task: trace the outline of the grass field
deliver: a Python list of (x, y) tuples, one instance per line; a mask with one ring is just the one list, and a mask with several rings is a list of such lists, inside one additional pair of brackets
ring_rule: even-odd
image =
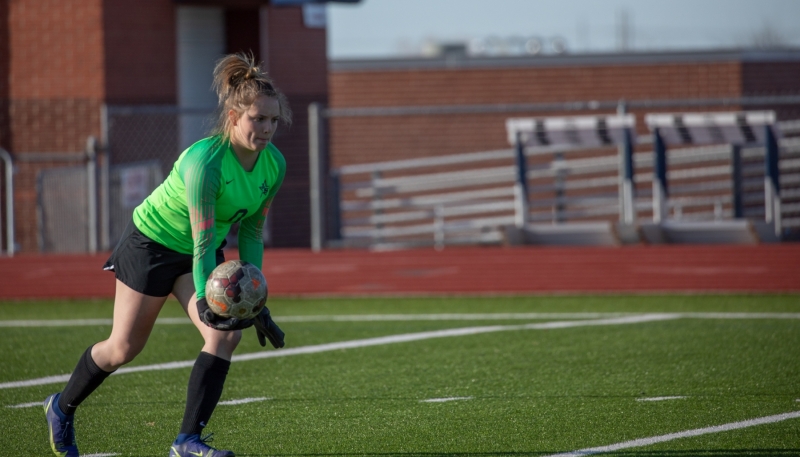
[[(576, 296), (316, 299), (270, 299), (270, 309), (287, 335), (287, 348), (262, 350), (252, 330), (247, 330), (229, 374), (223, 396), (206, 431), (214, 433), (215, 447), (235, 450), (238, 456), (494, 456), (545, 456), (562, 453), (632, 456), (800, 456), (800, 295), (702, 295), (638, 296)], [(22, 302), (0, 302), (4, 320), (0, 322), (0, 456), (51, 456), (40, 401), (64, 387), (65, 380), (30, 382), (46, 377), (69, 374), (85, 348), (109, 335), (107, 321), (75, 321), (82, 319), (111, 319), (111, 302)], [(126, 368), (139, 368), (112, 376), (82, 405), (76, 416), (78, 444), (85, 455), (166, 456), (180, 424), (190, 366), (202, 343), (198, 333), (184, 318), (177, 302), (168, 302), (144, 352)], [(154, 364), (186, 361), (171, 368)]]

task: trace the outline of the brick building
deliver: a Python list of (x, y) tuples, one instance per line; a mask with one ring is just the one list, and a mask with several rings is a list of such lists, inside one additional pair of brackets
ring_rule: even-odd
[[(292, 128), (281, 130), (275, 141), (289, 162), (286, 180), (270, 215), (281, 222), (271, 226), (270, 244), (275, 247), (304, 247), (309, 245), (310, 222), (307, 106), (314, 101), (333, 108), (419, 108), (415, 115), (355, 115), (329, 117), (327, 163), (331, 166), (478, 151), (508, 147), (503, 123), (511, 115), (542, 115), (542, 112), (504, 111), (501, 105), (589, 102), (614, 102), (620, 98), (631, 102), (738, 98), (800, 94), (800, 50), (646, 53), (477, 58), (444, 56), (426, 59), (350, 60), (326, 61), (326, 28), (301, 4), (304, 0), (93, 0), (74, 2), (0, 0), (0, 145), (15, 158), (14, 203), (15, 240), (23, 252), (43, 251), (41, 211), (37, 183), (44, 171), (76, 164), (90, 135), (110, 142), (111, 164), (123, 164), (132, 160), (159, 159), (165, 169), (190, 139), (196, 139), (203, 133), (198, 121), (194, 129), (180, 131), (181, 119), (155, 117), (155, 125), (170, 131), (159, 138), (167, 152), (127, 139), (118, 123), (110, 129), (108, 112), (169, 107), (172, 110), (208, 110), (215, 102), (209, 90), (210, 70), (216, 57), (227, 52), (251, 51), (265, 63), (278, 85), (286, 93), (295, 114)], [(800, 118), (799, 105), (749, 106), (747, 108), (775, 108), (782, 119)], [(5, 193), (1, 200), (3, 250), (6, 250)], [(449, 115), (425, 114), (425, 107), (450, 107)], [(631, 107), (644, 134), (641, 115), (654, 109)], [(69, 215), (54, 223), (63, 231)], [(722, 106), (692, 106), (691, 109), (722, 109)], [(99, 240), (102, 250), (116, 239)], [(155, 131), (152, 123), (132, 127)], [(614, 109), (603, 103), (594, 112)], [(549, 110), (546, 114), (581, 114)], [(725, 106), (724, 109), (740, 109), (740, 106)], [(104, 138), (117, 129), (114, 138)]]
[[(330, 108), (450, 107), (447, 115), (421, 113), (402, 115), (374, 115), (333, 117), (330, 121), (330, 159), (332, 166), (508, 148), (504, 119), (514, 116), (577, 115), (603, 111), (584, 106), (584, 111), (521, 112), (511, 105), (581, 102), (613, 102), (596, 104), (613, 112), (615, 101), (624, 99), (632, 104), (641, 135), (647, 132), (642, 115), (660, 108), (637, 108), (635, 102), (655, 102), (672, 101), (678, 103), (662, 111), (733, 110), (743, 107), (712, 104), (705, 106), (679, 106), (680, 100), (738, 100), (744, 97), (800, 95), (800, 50), (730, 50), (726, 51), (511, 57), (451, 58), (372, 60), (344, 60), (332, 62), (330, 68)], [(775, 109), (781, 119), (800, 119), (800, 104), (747, 107), (746, 109)], [(506, 111), (500, 105), (510, 105)]]
[[(293, 126), (281, 132), (276, 142), (289, 162), (286, 180), (271, 213), (285, 222), (272, 228), (271, 244), (275, 246), (307, 246), (308, 206), (307, 104), (328, 101), (326, 42), (324, 19), (309, 17), (309, 11), (296, 0), (222, 0), (200, 1), (147, 0), (27, 1), (0, 0), (0, 75), (0, 130), (0, 145), (14, 157), (14, 213), (16, 248), (29, 252), (41, 249), (40, 221), (37, 215), (37, 178), (42, 171), (75, 163), (90, 136), (101, 138), (104, 134), (103, 107), (136, 106), (186, 108), (213, 107), (215, 100), (209, 88), (214, 60), (226, 52), (250, 51), (263, 61), (279, 87), (286, 93), (295, 114)], [(5, 206), (2, 207), (3, 239), (5, 243)], [(111, 164), (120, 159), (112, 153)], [(169, 154), (177, 154), (177, 143)]]
[[(329, 201), (315, 233), (321, 232), (334, 244), (393, 248), (399, 246), (453, 243), (497, 242), (503, 230), (524, 211), (511, 206), (512, 162), (506, 126), (507, 118), (612, 114), (622, 108), (635, 116), (638, 136), (644, 138), (634, 148), (636, 166), (631, 177), (633, 220), (643, 222), (653, 218), (653, 149), (644, 116), (656, 112), (775, 110), (779, 121), (800, 119), (800, 49), (782, 50), (731, 50), (578, 55), (471, 57), (462, 52), (446, 53), (437, 58), (333, 61), (330, 67), (330, 109), (326, 111), (328, 123), (328, 163), (336, 172), (330, 188), (342, 195), (338, 202)], [(569, 222), (614, 223), (622, 217), (617, 149), (575, 149), (566, 154), (528, 153), (529, 221), (550, 224)], [(750, 153), (745, 164), (723, 144), (711, 161), (708, 150), (681, 150), (670, 163), (674, 197), (666, 206), (672, 218), (695, 220), (742, 218), (756, 221), (765, 219), (763, 161)], [(798, 149), (793, 145), (785, 160), (787, 195), (782, 213), (786, 222), (779, 231), (800, 226), (796, 184), (800, 167), (795, 166)], [(480, 157), (494, 157), (498, 160), (476, 164)], [(422, 159), (459, 154), (451, 159)]]

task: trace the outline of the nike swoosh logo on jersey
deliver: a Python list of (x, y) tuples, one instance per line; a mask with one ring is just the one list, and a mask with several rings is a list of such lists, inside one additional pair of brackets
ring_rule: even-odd
[(226, 184), (229, 184), (234, 181), (234, 179), (230, 179), (232, 180), (226, 181)]

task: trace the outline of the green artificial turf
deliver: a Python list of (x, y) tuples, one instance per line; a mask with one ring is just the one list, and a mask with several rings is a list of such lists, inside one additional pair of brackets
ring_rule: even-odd
[[(353, 456), (376, 455), (423, 456), (542, 456), (792, 412), (800, 410), (800, 319), (759, 319), (684, 318), (638, 323), (546, 329), (510, 329), (473, 335), (443, 337), (238, 362), (232, 365), (222, 400), (268, 397), (266, 401), (218, 406), (206, 431), (214, 433), (214, 446), (234, 450), (238, 456)], [(270, 309), (287, 334), (287, 350), (314, 345), (467, 327), (510, 326), (572, 319), (333, 321), (291, 319), (297, 316), (470, 313), (646, 313), (713, 312), (800, 313), (800, 295), (686, 295), (664, 296), (611, 296), (270, 299)], [(113, 375), (80, 407), (76, 418), (78, 443), (83, 453), (129, 456), (166, 456), (180, 425), (190, 368)], [(69, 373), (86, 347), (108, 336), (110, 325), (0, 328), (0, 383)], [(800, 455), (800, 417), (780, 422), (686, 438), (608, 453), (620, 456), (758, 455)], [(0, 455), (50, 455), (42, 408), (6, 408), (39, 401), (65, 384), (56, 384), (0, 389)], [(197, 331), (189, 324), (158, 324), (145, 349), (129, 367), (194, 359), (203, 343)], [(111, 318), (112, 306), (108, 301), (22, 302), (0, 302), (4, 320)], [(276, 352), (259, 346), (252, 330), (248, 330), (236, 354)], [(175, 301), (168, 302), (161, 317), (179, 317), (184, 315)], [(684, 397), (658, 401), (638, 401), (655, 397)], [(452, 401), (424, 402), (424, 400), (458, 398)]]

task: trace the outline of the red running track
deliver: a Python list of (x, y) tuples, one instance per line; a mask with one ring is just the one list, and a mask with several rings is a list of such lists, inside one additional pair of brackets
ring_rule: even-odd
[[(776, 245), (738, 246), (639, 246), (615, 248), (555, 247), (474, 247), (376, 252), (357, 250), (327, 251), (319, 253), (296, 249), (265, 250), (264, 269), (272, 296), (468, 294), (627, 293), (654, 292), (800, 292), (800, 244), (785, 243)], [(0, 299), (45, 298), (106, 298), (114, 296), (114, 275), (100, 269), (107, 257), (106, 253), (95, 255), (22, 255), (0, 258)], [(228, 251), (227, 258), (236, 258), (236, 251)]]

